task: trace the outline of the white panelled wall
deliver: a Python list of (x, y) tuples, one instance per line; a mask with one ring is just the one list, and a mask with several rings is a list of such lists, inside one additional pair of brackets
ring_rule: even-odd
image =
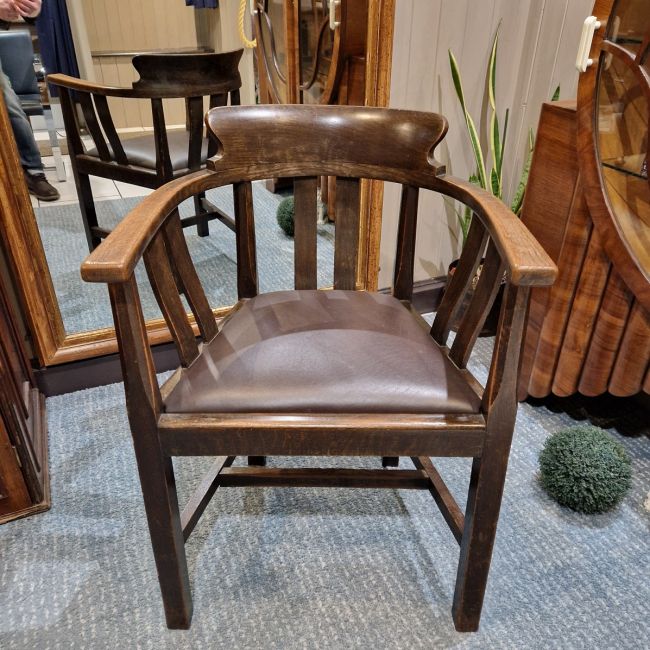
[[(504, 200), (509, 203), (514, 195), (526, 157), (529, 126), (536, 130), (542, 102), (549, 101), (557, 85), (561, 84), (561, 100), (576, 97), (577, 75), (574, 66), (583, 21), (593, 9), (594, 0), (396, 0), (396, 9), (390, 107), (432, 111), (443, 114), (449, 121), (449, 132), (437, 151), (436, 158), (446, 164), (449, 173), (466, 179), (476, 169), (462, 114), (454, 89), (449, 66), (448, 49), (452, 49), (460, 67), (467, 106), (481, 135), (481, 145), (489, 169), (492, 161), (487, 144), (488, 127), (491, 116), (486, 80), (492, 42), (498, 25), (501, 20), (497, 67), (497, 109), (502, 130), (506, 107), (511, 108), (504, 162)], [(456, 215), (440, 196), (428, 191), (420, 194), (415, 270), (415, 281), (446, 275), (448, 263), (459, 257), (462, 241), (461, 231)], [(400, 194), (399, 186), (386, 184), (382, 224), (379, 287), (390, 287), (393, 273)]]

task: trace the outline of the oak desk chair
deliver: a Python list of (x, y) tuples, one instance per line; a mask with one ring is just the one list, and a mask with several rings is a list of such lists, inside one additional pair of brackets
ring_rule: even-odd
[[(47, 82), (58, 87), (79, 203), (90, 252), (111, 232), (98, 225), (89, 174), (152, 189), (156, 189), (173, 179), (198, 171), (216, 151), (216, 144), (204, 136), (204, 97), (209, 96), (210, 107), (227, 106), (229, 94), (231, 105), (239, 105), (241, 80), (238, 68), (243, 50), (225, 53), (155, 54), (134, 56), (132, 62), (140, 77), (130, 88), (104, 86), (60, 74), (48, 75)], [(107, 97), (131, 99), (150, 99), (153, 122), (153, 134), (121, 140), (115, 128)], [(183, 227), (196, 225), (199, 236), (208, 236), (210, 219), (218, 219), (234, 231), (234, 221), (200, 194), (194, 197), (196, 215), (182, 220)], [(168, 131), (165, 126), (163, 99), (185, 98), (187, 131)], [(71, 90), (75, 94), (94, 144), (91, 149), (86, 149), (81, 134), (77, 111)], [(136, 111), (136, 102), (129, 102)]]
[[(459, 631), (478, 629), (516, 415), (516, 381), (521, 338), (530, 286), (551, 286), (557, 268), (525, 227), (502, 202), (468, 182), (448, 176), (432, 153), (447, 131), (446, 119), (436, 114), (378, 108), (281, 105), (214, 109), (206, 119), (218, 142), (217, 156), (208, 162), (208, 169), (169, 183), (139, 204), (81, 266), (84, 281), (108, 283), (119, 344), (129, 417), (168, 627), (188, 629), (193, 610), (184, 545), (217, 488), (235, 486), (281, 486), (429, 489), (461, 548), (452, 616)], [(185, 245), (176, 206), (188, 196), (233, 183), (236, 221), (238, 301), (218, 329)], [(441, 193), (467, 203), (476, 213), (463, 254), (431, 329), (411, 306), (419, 187)], [(251, 181), (273, 177), (295, 177), (295, 290), (258, 295), (255, 231)], [(355, 291), (359, 225), (359, 177), (403, 183), (393, 296)], [(159, 390), (148, 342), (134, 272), (141, 257), (179, 353), (182, 365)], [(387, 466), (401, 456), (412, 457), (416, 470), (287, 469), (231, 466), (237, 456), (379, 456)], [(333, 291), (317, 291), (316, 214), (317, 179), (321, 174), (338, 177)], [(508, 279), (487, 385), (483, 389), (466, 368), (468, 358), (505, 273)], [(466, 514), (461, 512), (429, 458), (437, 456), (473, 457)], [(175, 489), (172, 456), (218, 456), (181, 513)], [(451, 349), (446, 347), (452, 319), (484, 253), (483, 271)], [(178, 293), (186, 295), (203, 340), (199, 346)]]

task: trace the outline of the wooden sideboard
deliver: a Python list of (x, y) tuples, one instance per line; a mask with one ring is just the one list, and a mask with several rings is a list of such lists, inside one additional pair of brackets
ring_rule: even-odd
[(34, 376), (16, 321), (6, 288), (0, 275), (0, 523), (48, 510), (50, 506), (50, 499), (47, 432), (45, 414), (45, 397), (38, 390)]
[(518, 393), (521, 401), (529, 395), (539, 398), (549, 395), (568, 396), (576, 392), (594, 397), (607, 391), (618, 396), (631, 396), (643, 390), (650, 394), (650, 314), (638, 301), (610, 260), (591, 218), (578, 163), (576, 101), (543, 104), (522, 216), (523, 221), (558, 265), (559, 277), (552, 289), (533, 289), (531, 296), (528, 324), (524, 340)]
[(596, 0), (593, 13), (599, 22), (588, 57), (594, 62), (580, 75), (577, 103), (547, 104), (543, 107), (522, 215), (522, 219), (559, 266), (559, 276), (552, 290), (533, 290), (522, 357), (519, 396), (571, 395), (577, 391), (593, 397), (608, 391), (618, 397), (650, 392), (650, 187), (647, 170), (647, 158), (650, 93), (650, 14), (647, 0)]

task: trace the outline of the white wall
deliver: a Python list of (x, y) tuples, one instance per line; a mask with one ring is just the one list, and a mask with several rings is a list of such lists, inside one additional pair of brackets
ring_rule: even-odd
[[(497, 68), (497, 106), (501, 129), (506, 107), (511, 108), (504, 162), (504, 200), (509, 203), (514, 194), (525, 159), (529, 126), (536, 128), (542, 103), (550, 99), (558, 83), (562, 86), (561, 99), (575, 98), (578, 80), (574, 65), (582, 24), (593, 8), (593, 0), (396, 0), (396, 13), (390, 107), (440, 112), (448, 119), (450, 126), (448, 134), (437, 152), (437, 158), (447, 165), (449, 173), (466, 179), (475, 167), (462, 113), (452, 84), (447, 51), (451, 48), (460, 66), (467, 105), (480, 133), (484, 157), (492, 165), (486, 139), (491, 112), (487, 95), (486, 77), (491, 47), (497, 26), (501, 22)], [(437, 194), (421, 192), (415, 272), (415, 281), (445, 275), (448, 264), (459, 255), (462, 240), (456, 216)], [(393, 272), (400, 187), (387, 184), (385, 193), (380, 260), (379, 288), (390, 286)]]

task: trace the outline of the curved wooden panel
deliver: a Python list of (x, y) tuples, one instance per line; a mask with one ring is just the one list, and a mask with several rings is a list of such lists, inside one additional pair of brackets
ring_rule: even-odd
[(234, 51), (222, 53), (168, 54), (140, 55), (133, 57), (132, 64), (141, 77), (132, 84), (134, 90), (161, 97), (186, 97), (188, 83), (193, 86), (197, 97), (230, 92), (240, 88), (242, 84), (239, 69), (239, 65), (244, 49)]
[(579, 279), (580, 272), (587, 250), (592, 226), (583, 191), (578, 178), (558, 264), (558, 279), (551, 289), (545, 315), (539, 336), (539, 340), (528, 387), (529, 393), (535, 397), (546, 397), (551, 391), (554, 376), (571, 311), (573, 298)]
[(552, 387), (553, 393), (562, 397), (571, 395), (576, 392), (598, 312), (607, 281), (610, 266), (610, 262), (603, 249), (597, 233), (593, 231), (591, 237), (563, 343)]
[(612, 268), (598, 316), (578, 387), (579, 392), (587, 396), (598, 396), (606, 391), (622, 337), (624, 333), (631, 306), (634, 298), (616, 270)]
[(344, 70), (350, 57), (357, 55), (366, 56), (366, 27), (368, 20), (368, 2), (353, 2), (347, 1), (339, 4), (338, 8), (340, 13), (340, 26), (335, 30), (334, 45), (332, 55), (332, 61), (326, 84), (320, 99), (321, 104), (333, 103), (336, 99)]
[[(553, 289), (555, 293), (558, 284), (564, 282), (566, 270), (562, 259), (569, 233), (580, 226), (574, 223), (577, 204), (576, 195), (581, 191), (579, 181), (576, 138), (576, 111), (575, 102), (546, 102), (542, 107), (521, 219), (559, 268), (558, 281)], [(531, 377), (534, 371), (535, 359), (551, 296), (551, 289), (536, 288), (532, 291), (520, 371), (518, 399), (523, 400), (528, 396)], [(546, 386), (537, 391), (534, 380), (531, 394), (536, 397), (545, 397), (550, 391), (551, 377)], [(585, 249), (588, 242), (591, 219), (587, 216), (589, 227), (586, 233)], [(555, 341), (557, 346), (561, 346), (562, 336)]]
[(281, 98), (286, 98), (286, 78), (277, 59), (276, 48), (273, 27), (263, 5), (259, 4), (254, 15), (254, 21), (256, 30), (257, 54), (260, 99), (261, 103), (281, 103)]
[[(261, 160), (267, 165), (311, 161), (324, 168), (330, 160), (355, 165), (385, 166), (387, 159), (386, 143), (390, 143), (390, 163), (392, 167), (410, 170), (432, 169), (437, 164), (432, 159), (434, 148), (444, 137), (448, 128), (447, 120), (439, 114), (413, 111), (349, 106), (304, 106), (288, 104), (214, 108), (208, 112), (206, 119), (209, 128), (218, 141), (217, 162), (210, 161), (209, 168), (217, 170), (228, 168), (256, 166)], [(245, 132), (247, 141), (241, 138)]]
[(641, 390), (645, 375), (648, 370), (650, 359), (650, 313), (636, 300), (632, 307), (628, 322), (619, 351), (608, 387), (610, 392), (617, 396), (628, 396), (636, 394)]

